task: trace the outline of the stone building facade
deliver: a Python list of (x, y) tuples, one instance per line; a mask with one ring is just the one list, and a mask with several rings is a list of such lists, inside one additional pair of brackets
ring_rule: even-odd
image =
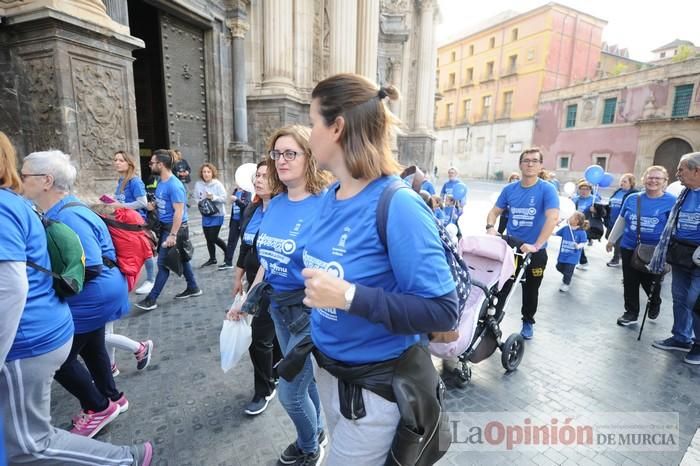
[(125, 149), (141, 156), (141, 169), (146, 172), (150, 151), (163, 147), (179, 148), (195, 170), (207, 160), (221, 168), (226, 182), (232, 182), (234, 170), (240, 163), (259, 159), (263, 155), (267, 137), (278, 127), (295, 122), (307, 123), (311, 89), (323, 78), (339, 72), (357, 72), (380, 84), (393, 83), (402, 91), (402, 99), (390, 105), (405, 124), (395, 146), (401, 162), (429, 167), (433, 164), (434, 64), (436, 60), (435, 27), (439, 11), (435, 0), (0, 0), (0, 128), (8, 134), (22, 155), (54, 147), (72, 155), (80, 170), (78, 189), (88, 194), (113, 190), (115, 179), (111, 161), (113, 152)]
[(616, 175), (631, 171), (639, 177), (649, 165), (661, 165), (667, 168), (673, 181), (680, 156), (686, 153), (700, 150), (700, 58), (650, 68), (541, 93), (533, 142), (543, 149), (545, 165), (548, 169), (555, 169), (560, 180), (579, 178), (588, 165), (597, 164)]

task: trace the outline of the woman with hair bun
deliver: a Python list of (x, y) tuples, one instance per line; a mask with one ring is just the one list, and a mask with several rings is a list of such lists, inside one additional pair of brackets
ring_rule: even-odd
[[(312, 307), (311, 330), (314, 357), (317, 363), (316, 380), (332, 440), (326, 465), (384, 465), (388, 455), (399, 464), (415, 464), (419, 455), (423, 464), (431, 464), (445, 453), (438, 448), (436, 434), (420, 441), (416, 429), (434, 432), (440, 427), (441, 383), (425, 347), (419, 344), (425, 334), (453, 329), (458, 315), (455, 286), (433, 215), (418, 194), (409, 189), (398, 189), (389, 201), (386, 226), (386, 245), (380, 240), (377, 228), (377, 207), (383, 191), (395, 183), (401, 170), (391, 151), (392, 131), (398, 121), (386, 107), (385, 100), (399, 98), (397, 89), (392, 86), (379, 88), (361, 75), (341, 74), (322, 80), (313, 91), (310, 111), (312, 152), (320, 168), (329, 170), (337, 180), (319, 205), (318, 220), (313, 224), (304, 252), (305, 304)], [(411, 430), (399, 420), (411, 416), (420, 425)], [(405, 404), (400, 402), (406, 391), (421, 394)], [(410, 366), (410, 377), (404, 372)]]

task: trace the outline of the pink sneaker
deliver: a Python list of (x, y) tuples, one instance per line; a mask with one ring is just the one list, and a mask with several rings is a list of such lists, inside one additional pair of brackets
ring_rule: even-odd
[(101, 431), (104, 427), (116, 418), (119, 414), (120, 408), (115, 402), (110, 401), (108, 406), (105, 410), (100, 412), (86, 411), (82, 411), (78, 416), (73, 419), (74, 425), (70, 432), (79, 435), (91, 438)]
[(140, 347), (138, 351), (134, 353), (137, 363), (137, 369), (142, 370), (146, 368), (149, 364), (151, 359), (152, 353), (154, 346), (153, 342), (151, 340), (147, 340), (140, 343)]
[(119, 399), (113, 401), (118, 405), (119, 409), (119, 414), (126, 412), (129, 408), (129, 403), (127, 399), (124, 394), (125, 393), (122, 393)]
[(153, 456), (153, 447), (150, 441), (139, 445), (130, 446), (130, 450), (134, 459), (133, 466), (149, 466), (152, 464)]

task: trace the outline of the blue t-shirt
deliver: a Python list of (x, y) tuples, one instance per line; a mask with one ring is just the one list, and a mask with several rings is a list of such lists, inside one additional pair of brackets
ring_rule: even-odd
[(431, 195), (434, 195), (436, 191), (434, 186), (430, 181), (426, 180), (424, 180), (421, 186), (421, 190), (425, 190), (427, 192)]
[(691, 190), (687, 195), (681, 207), (676, 225), (676, 230), (674, 237), (680, 240), (687, 241), (696, 244), (700, 244), (700, 190)]
[(462, 214), (461, 210), (455, 206), (445, 206), (443, 212), (444, 216), (442, 220), (445, 227), (451, 223), (457, 225), (458, 218)]
[[(383, 177), (373, 181), (359, 193), (349, 199), (337, 200), (335, 188), (330, 190), (319, 207), (319, 218), (314, 224), (304, 252), (305, 267), (326, 270), (350, 282), (391, 292), (408, 294), (429, 298), (442, 296), (453, 291), (455, 287), (438, 234), (434, 219), (419, 196), (411, 190), (400, 190), (395, 193), (390, 203), (387, 221), (387, 235), (388, 253), (378, 236), (376, 218), (376, 205), (385, 187), (398, 177)], [(324, 309), (314, 308), (311, 319), (311, 335), (316, 346), (326, 355), (349, 364), (358, 364), (388, 360), (397, 357), (421, 339), (419, 335), (392, 334), (381, 324), (372, 322), (339, 309)]]
[(601, 199), (599, 195), (595, 195), (591, 194), (586, 197), (577, 196), (579, 195), (573, 197), (572, 200), (577, 207), (577, 210), (587, 215), (587, 217), (590, 213), (590, 209), (595, 202), (600, 202)]
[[(233, 194), (242, 202), (247, 205), (250, 200), (250, 193), (239, 188), (234, 190)], [(231, 219), (235, 221), (240, 221), (242, 212), (240, 208), (235, 201), (232, 204)]]
[[(65, 344), (73, 335), (73, 323), (68, 305), (59, 299), (52, 288), (52, 276), (27, 266), (28, 294), (15, 337), (7, 357), (7, 361), (39, 356), (55, 350)], [(0, 261), (24, 262), (31, 261), (47, 269), (51, 268), (47, 247), (46, 235), (38, 215), (23, 198), (6, 189), (0, 189)]]
[(435, 208), (433, 212), (436, 218), (442, 223), (444, 223), (445, 215), (445, 214), (442, 208)]
[(246, 226), (243, 236), (243, 242), (249, 245), (253, 245), (253, 242), (262, 222), (264, 215), (263, 207), (259, 206), (255, 211), (249, 222)]
[(318, 213), (318, 206), (323, 195), (311, 195), (300, 201), (293, 201), (289, 199), (287, 193), (282, 193), (271, 200), (260, 224), (258, 236), (256, 243), (259, 261), (265, 270), (265, 281), (269, 283), (275, 291), (280, 292), (294, 291), (304, 288), (304, 279), (301, 272), (304, 267), (302, 254), (309, 237), (309, 233)]
[(117, 267), (110, 268), (103, 264), (103, 256), (116, 262), (116, 255), (113, 243), (106, 225), (102, 219), (86, 206), (78, 206), (61, 209), (68, 202), (80, 202), (74, 195), (67, 195), (45, 213), (48, 218), (60, 221), (70, 227), (79, 237), (85, 252), (85, 263), (87, 267), (102, 265), (102, 272), (95, 278), (85, 282), (83, 289), (79, 294), (66, 298), (74, 321), (76, 334), (84, 334), (95, 330), (103, 326), (108, 322), (117, 320), (129, 312), (128, 290), (125, 277)]
[[(160, 222), (170, 225), (173, 221), (174, 214), (173, 203), (180, 203), (185, 204), (187, 197), (186, 189), (180, 180), (175, 176), (171, 176), (167, 181), (159, 180), (155, 194), (157, 208)], [(188, 209), (183, 205), (183, 212), (182, 223), (188, 221)]]
[[(462, 180), (457, 179), (453, 180), (448, 180), (442, 187), (441, 194), (442, 199), (448, 195), (453, 195), (454, 186), (458, 184), (463, 184)], [(468, 191), (468, 187), (463, 199), (455, 199), (458, 201), (466, 202)], [(465, 187), (466, 189), (466, 184)]]
[(624, 197), (630, 190), (625, 190), (619, 189), (609, 198), (609, 207), (610, 211), (609, 218), (609, 224), (612, 228), (620, 213), (621, 208)]
[(579, 228), (575, 229), (571, 228), (567, 225), (557, 231), (555, 235), (562, 238), (558, 259), (557, 258), (558, 263), (573, 264), (578, 264), (583, 250), (576, 248), (576, 244), (587, 242), (587, 235), (585, 231)]
[[(535, 244), (546, 222), (546, 210), (559, 208), (559, 196), (551, 183), (538, 179), (535, 184), (526, 188), (522, 186), (521, 182), (514, 182), (505, 186), (501, 192), (496, 202), (496, 206), (501, 209), (507, 209), (509, 213), (507, 229), (509, 234), (529, 244)], [(546, 243), (541, 246), (546, 248)]]
[[(146, 195), (145, 185), (141, 179), (137, 177), (132, 177), (126, 184), (123, 192), (120, 191), (120, 187), (123, 178), (119, 178), (115, 194), (115, 199), (120, 203), (128, 203), (135, 202), (138, 197), (145, 197)], [(137, 211), (145, 220), (147, 217), (147, 213), (146, 209), (138, 209)]]
[(620, 246), (626, 249), (634, 249), (637, 244), (637, 199), (641, 199), (640, 237), (643, 244), (657, 244), (661, 234), (665, 226), (672, 208), (675, 202), (676, 197), (669, 193), (665, 193), (661, 196), (657, 198), (650, 198), (644, 193), (633, 193), (626, 198), (621, 209), (620, 214), (625, 220), (625, 227)]

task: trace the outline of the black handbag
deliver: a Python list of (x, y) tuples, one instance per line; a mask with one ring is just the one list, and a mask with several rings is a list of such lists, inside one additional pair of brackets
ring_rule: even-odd
[(679, 266), (688, 269), (692, 269), (696, 266), (693, 260), (693, 255), (698, 247), (697, 245), (689, 244), (679, 240), (672, 239), (667, 250), (666, 261), (668, 263), (675, 266)]
[(207, 198), (201, 200), (198, 204), (198, 208), (202, 216), (214, 216), (219, 214), (219, 210), (215, 203), (211, 200)]
[[(641, 215), (641, 195), (637, 197), (637, 205), (636, 212), (637, 216), (636, 221), (636, 226), (637, 244), (633, 252), (630, 265), (633, 268), (638, 271), (646, 273), (650, 273), (647, 266), (650, 263), (653, 256), (656, 245), (641, 244), (641, 223), (640, 219)], [(665, 274), (671, 270), (668, 264), (664, 264), (664, 269), (662, 273)]]

